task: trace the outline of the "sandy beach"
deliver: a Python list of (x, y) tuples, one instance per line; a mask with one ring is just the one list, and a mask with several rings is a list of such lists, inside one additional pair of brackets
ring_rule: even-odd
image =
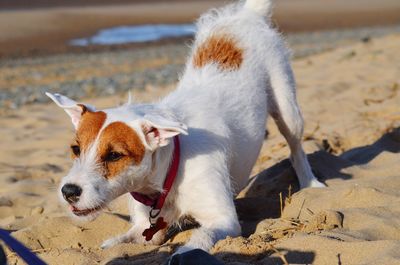
[[(316, 176), (327, 184), (328, 188), (299, 190), (295, 174), (288, 159), (289, 149), (272, 120), (268, 123), (266, 139), (247, 186), (234, 200), (243, 232), (243, 236), (219, 241), (210, 252), (225, 264), (400, 264), (400, 37), (400, 3), (395, 0), (370, 1), (364, 0), (337, 1), (334, 10), (331, 1), (305, 0), (282, 0), (277, 5), (275, 18), (293, 52), (293, 65), (298, 87), (298, 97), (305, 119), (304, 147)], [(147, 246), (136, 244), (122, 244), (106, 250), (99, 249), (103, 240), (126, 231), (130, 227), (125, 195), (113, 202), (99, 218), (89, 223), (74, 223), (60, 205), (57, 190), (60, 180), (68, 171), (71, 164), (69, 145), (74, 133), (69, 118), (43, 95), (44, 91), (62, 92), (80, 101), (95, 105), (100, 109), (125, 103), (130, 89), (136, 102), (156, 101), (174, 89), (188, 53), (188, 39), (168, 40), (156, 43), (102, 47), (74, 48), (66, 45), (66, 40), (91, 34), (101, 28), (123, 24), (188, 22), (208, 7), (221, 5), (224, 1), (164, 1), (155, 9), (141, 1), (119, 0), (117, 6), (107, 6), (101, 1), (90, 7), (77, 6), (73, 0), (69, 7), (49, 6), (49, 1), (42, 0), (40, 6), (21, 9), (17, 4), (0, 6), (14, 9), (0, 12), (0, 134), (2, 150), (0, 154), (0, 228), (6, 229), (49, 264), (88, 265), (162, 264), (177, 247), (188, 239), (191, 231), (170, 230), (170, 239), (161, 246)], [(17, 255), (6, 248), (9, 264), (25, 264)]]
[[(268, 126), (269, 133), (253, 173), (252, 181), (235, 200), (243, 229), (243, 237), (222, 239), (211, 252), (227, 264), (281, 264), (285, 260), (290, 263), (337, 264), (396, 264), (400, 258), (399, 188), (400, 116), (400, 79), (399, 56), (400, 34), (363, 42), (355, 43), (327, 52), (296, 60), (293, 65), (297, 77), (299, 102), (304, 112), (306, 123), (304, 144), (315, 173), (329, 186), (325, 189), (306, 189), (298, 192), (296, 179), (287, 159), (288, 148), (272, 122)], [(56, 187), (70, 165), (67, 147), (72, 135), (72, 129), (66, 115), (52, 104), (34, 104), (3, 112), (0, 124), (2, 146), (0, 180), (0, 226), (7, 229), (50, 264), (160, 264), (178, 244), (186, 240), (190, 231), (180, 232), (161, 247), (123, 244), (104, 251), (99, 248), (100, 243), (109, 236), (124, 232), (129, 226), (124, 197), (117, 200), (110, 209), (94, 222), (83, 224), (72, 223), (58, 203)], [(172, 90), (174, 86), (149, 86), (142, 90), (133, 90), (136, 100), (149, 101), (158, 98)], [(119, 94), (111, 97), (92, 97), (85, 100), (100, 107), (116, 105), (124, 101), (126, 95)], [(7, 252), (12, 264), (22, 264), (13, 253)], [(280, 193), (283, 201), (281, 214)]]

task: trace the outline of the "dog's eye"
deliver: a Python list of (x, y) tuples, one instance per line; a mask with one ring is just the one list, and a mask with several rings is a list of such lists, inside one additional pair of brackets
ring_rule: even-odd
[(74, 155), (78, 157), (80, 154), (80, 147), (77, 145), (73, 145), (72, 144), (71, 149)]
[(116, 152), (110, 152), (110, 154), (109, 152), (105, 158), (106, 161), (111, 162), (117, 161), (123, 157), (124, 155), (120, 153)]

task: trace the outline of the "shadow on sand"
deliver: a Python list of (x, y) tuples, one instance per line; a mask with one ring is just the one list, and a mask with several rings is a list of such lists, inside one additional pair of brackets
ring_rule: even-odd
[[(242, 228), (244, 237), (254, 233), (257, 224), (262, 220), (268, 218), (280, 218), (280, 202), (279, 195), (281, 192), (284, 199), (288, 194), (288, 187), (292, 186), (292, 193), (298, 191), (299, 187), (296, 175), (288, 159), (286, 159), (261, 172), (252, 178), (246, 188), (246, 192), (244, 197), (235, 200), (236, 207), (239, 217), (243, 224)], [(400, 153), (400, 128), (395, 128), (390, 132), (386, 133), (373, 144), (354, 148), (347, 151), (338, 156), (332, 154), (325, 151), (318, 151), (308, 156), (313, 171), (317, 178), (324, 182), (330, 179), (340, 179), (347, 180), (352, 178), (352, 176), (341, 171), (349, 167), (362, 165), (369, 162), (383, 152)]]

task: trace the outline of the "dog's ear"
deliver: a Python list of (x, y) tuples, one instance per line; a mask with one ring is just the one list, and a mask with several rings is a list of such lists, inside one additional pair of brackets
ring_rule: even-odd
[(69, 98), (60, 94), (52, 94), (48, 92), (44, 93), (55, 102), (59, 107), (63, 108), (66, 113), (71, 117), (71, 120), (75, 128), (76, 129), (77, 129), (82, 115), (88, 110), (91, 111), (95, 111), (95, 107), (85, 104), (80, 104)]
[(156, 148), (165, 146), (169, 144), (171, 138), (179, 134), (188, 135), (187, 126), (179, 121), (172, 115), (165, 115), (156, 113), (158, 114), (147, 114), (145, 115), (141, 124), (145, 139), (148, 146), (151, 150), (155, 150)]

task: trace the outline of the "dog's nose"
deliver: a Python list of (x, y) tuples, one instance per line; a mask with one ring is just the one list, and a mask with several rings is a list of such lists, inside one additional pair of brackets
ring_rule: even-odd
[(62, 187), (61, 191), (65, 200), (70, 203), (70, 204), (75, 203), (78, 201), (80, 196), (82, 192), (82, 189), (78, 186), (74, 184), (66, 184)]

